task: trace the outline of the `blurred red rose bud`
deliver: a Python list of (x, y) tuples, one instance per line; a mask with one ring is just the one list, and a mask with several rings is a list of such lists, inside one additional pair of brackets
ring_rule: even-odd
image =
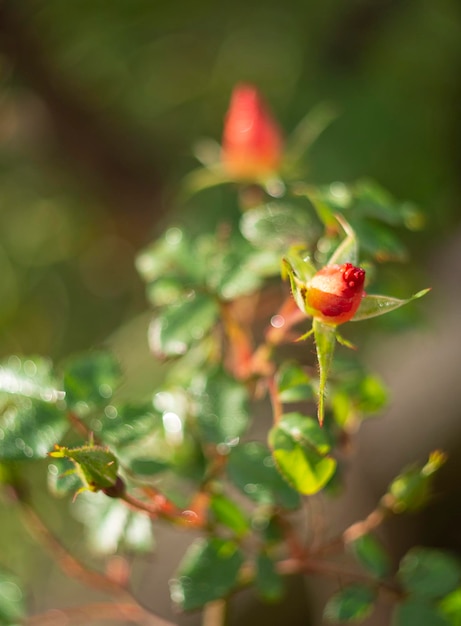
[(317, 272), (308, 286), (306, 298), (306, 305), (314, 317), (326, 323), (337, 325), (349, 321), (355, 315), (364, 294), (365, 271), (361, 268), (355, 267), (349, 262), (342, 265), (336, 265), (326, 266)]
[(277, 171), (281, 162), (283, 140), (280, 128), (266, 107), (258, 91), (253, 85), (241, 84), (234, 87), (229, 108), (225, 120), (222, 147), (222, 161), (226, 170), (233, 178), (251, 180), (265, 178)]

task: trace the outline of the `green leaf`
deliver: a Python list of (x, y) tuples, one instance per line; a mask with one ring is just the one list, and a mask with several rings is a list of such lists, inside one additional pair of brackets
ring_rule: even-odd
[(313, 391), (310, 378), (305, 371), (299, 364), (285, 362), (280, 368), (277, 373), (277, 385), (279, 393), (279, 398), (281, 402), (285, 403), (303, 401), (311, 399), (313, 395)]
[(64, 392), (60, 390), (54, 379), (49, 361), (38, 358), (27, 358), (23, 359), (13, 356), (0, 366), (0, 460), (18, 460), (44, 458), (52, 447), (62, 436), (69, 426), (65, 413)]
[(176, 573), (176, 577), (170, 581), (170, 594), (174, 603), (184, 610), (198, 609), (207, 603), (224, 597), (237, 585), (238, 577), (244, 558), (237, 546), (233, 541), (216, 538), (205, 540), (201, 539), (194, 542), (187, 551)]
[(66, 458), (55, 458), (48, 466), (48, 487), (55, 497), (64, 497), (70, 494), (74, 494), (77, 492), (84, 486), (76, 471), (74, 462)]
[(236, 247), (234, 249), (219, 253), (210, 260), (207, 282), (208, 287), (212, 292), (217, 293), (221, 300), (230, 301), (242, 296), (252, 293), (258, 289), (262, 283), (262, 277), (255, 271), (255, 266), (252, 267), (253, 271), (249, 271), (253, 255), (236, 242)]
[(158, 278), (147, 286), (147, 298), (155, 307), (172, 305), (180, 299), (184, 299), (187, 288), (187, 285), (184, 284), (184, 280), (179, 277), (174, 275), (170, 276), (163, 276)]
[(461, 589), (459, 588), (449, 594), (442, 599), (439, 604), (439, 609), (442, 614), (447, 618), (451, 626), (461, 626)]
[(184, 231), (176, 227), (171, 227), (165, 233), (163, 237), (155, 241), (153, 244), (142, 250), (136, 259), (136, 268), (145, 282), (150, 283), (165, 276), (174, 275), (182, 278), (185, 285), (190, 284), (190, 280), (195, 274), (195, 259), (191, 248), (191, 244)]
[(68, 448), (56, 445), (55, 450), (49, 453), (49, 456), (56, 458), (67, 458), (74, 462), (77, 473), (86, 488), (92, 491), (98, 491), (103, 489), (107, 489), (115, 485), (117, 481), (118, 461), (108, 448), (92, 445), (87, 445), (75, 448)]
[(150, 458), (145, 458), (144, 457), (132, 459), (129, 463), (129, 467), (131, 471), (135, 474), (139, 476), (153, 476), (165, 471), (171, 468), (171, 463)]
[(89, 426), (93, 432), (97, 433), (99, 438), (117, 448), (138, 442), (147, 435), (161, 427), (161, 417), (153, 408), (151, 402), (137, 405), (133, 404), (119, 405), (107, 405), (104, 410), (89, 422)]
[(440, 550), (416, 547), (411, 549), (401, 560), (398, 572), (398, 576), (404, 588), (415, 596), (432, 599), (441, 597), (453, 591), (461, 581), (461, 565), (453, 556)]
[(424, 289), (415, 294), (411, 297), (407, 299), (401, 299), (379, 295), (365, 295), (362, 299), (360, 306), (351, 321), (359, 321), (382, 315), (397, 309), (405, 305), (414, 300), (422, 297), (428, 293), (431, 289)]
[(300, 498), (298, 493), (284, 481), (276, 469), (274, 461), (267, 447), (259, 442), (254, 441), (241, 444), (231, 450), (228, 460), (227, 469), (229, 479), (248, 497), (259, 504), (266, 505), (276, 504), (287, 509), (297, 509), (300, 505)]
[(328, 622), (337, 623), (356, 623), (360, 622), (370, 615), (373, 610), (376, 595), (374, 591), (365, 585), (358, 584), (354, 584), (343, 588), (341, 591), (332, 596), (326, 605), (324, 611), (324, 617)]
[(125, 503), (117, 499), (108, 498), (101, 493), (83, 494), (78, 497), (72, 510), (85, 527), (85, 537), (92, 552), (102, 555), (108, 555), (113, 554), (122, 549), (140, 553), (151, 552), (154, 547), (154, 539), (152, 529), (152, 521), (146, 513), (131, 510)]
[(56, 442), (60, 440), (69, 425), (65, 413), (62, 408), (53, 404), (34, 399), (18, 397), (4, 403), (0, 410), (0, 460), (21, 460), (45, 458)]
[(317, 225), (311, 217), (305, 207), (283, 204), (276, 201), (268, 204), (247, 210), (243, 214), (240, 221), (240, 229), (245, 238), (255, 246), (266, 249), (270, 248), (283, 252), (291, 246), (298, 244), (312, 244), (319, 234)]
[(401, 262), (407, 260), (407, 250), (395, 235), (394, 230), (379, 223), (375, 223), (370, 221), (356, 220), (351, 220), (355, 231), (362, 251), (367, 252), (380, 262), (396, 261)]
[(389, 574), (391, 565), (389, 557), (382, 546), (375, 537), (369, 534), (366, 534), (359, 537), (352, 542), (348, 543), (348, 547), (362, 566), (377, 578), (383, 578)]
[(327, 455), (330, 447), (325, 434), (314, 419), (297, 413), (292, 413), (282, 417), (269, 433), (269, 441), (277, 467), (285, 479), (298, 491), (306, 495), (311, 495), (320, 491), (328, 482), (335, 472), (337, 463), (335, 459)]
[(21, 396), (35, 399), (50, 403), (55, 403), (64, 399), (64, 392), (58, 388), (52, 370), (52, 366), (50, 361), (40, 357), (22, 358), (15, 356), (11, 356), (8, 360), (0, 365), (0, 398), (4, 397), (4, 393), (8, 396)]
[(420, 599), (410, 599), (397, 606), (394, 612), (392, 620), (392, 626), (452, 626), (448, 620), (444, 616), (436, 607)]
[(217, 444), (234, 445), (246, 429), (249, 420), (248, 405), (248, 393), (245, 385), (237, 381), (223, 370), (219, 369), (208, 376), (199, 377), (194, 381), (192, 390), (196, 398), (196, 413), (198, 426), (202, 437), (205, 441)]
[(276, 570), (276, 565), (273, 559), (265, 552), (260, 552), (257, 557), (256, 564), (255, 585), (260, 596), (267, 602), (278, 602), (282, 597), (285, 590), (285, 586), (283, 578)]
[(316, 349), (319, 371), (318, 409), (318, 421), (321, 426), (324, 420), (324, 401), (325, 397), (327, 380), (333, 359), (336, 342), (336, 331), (335, 327), (323, 323), (316, 319), (313, 319), (313, 327)]
[(121, 377), (120, 366), (112, 354), (105, 352), (95, 352), (72, 358), (66, 365), (63, 374), (64, 388), (68, 405), (77, 409), (85, 409), (104, 406), (108, 403), (120, 381)]
[(284, 162), (289, 175), (293, 167), (297, 165), (311, 146), (322, 133), (337, 117), (338, 113), (334, 107), (328, 103), (322, 103), (312, 109), (303, 117), (289, 137), (284, 156)]
[(5, 570), (0, 569), (0, 626), (19, 626), (25, 616), (25, 607), (24, 596), (18, 578)]
[(212, 494), (210, 501), (210, 508), (217, 522), (229, 528), (239, 537), (241, 537), (249, 531), (249, 522), (247, 517), (237, 505), (232, 500), (221, 494)]
[(208, 295), (192, 292), (189, 298), (179, 304), (168, 307), (157, 314), (149, 330), (150, 345), (155, 354), (162, 356), (180, 356), (185, 354), (190, 345), (202, 339), (211, 329), (217, 318), (219, 310), (217, 302)]

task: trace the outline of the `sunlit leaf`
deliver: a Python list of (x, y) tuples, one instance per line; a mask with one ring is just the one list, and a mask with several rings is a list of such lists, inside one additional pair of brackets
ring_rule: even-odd
[(459, 588), (444, 597), (439, 603), (439, 609), (442, 614), (448, 619), (450, 626), (461, 626), (461, 589)]
[(311, 495), (317, 493), (326, 485), (333, 475), (336, 469), (337, 462), (327, 454), (330, 448), (326, 435), (314, 419), (297, 413), (292, 413), (282, 417), (269, 433), (269, 442), (278, 468), (283, 476), (296, 490), (306, 495)]
[(170, 594), (174, 603), (184, 610), (198, 609), (207, 603), (224, 597), (236, 586), (240, 569), (245, 559), (237, 546), (233, 541), (217, 538), (199, 539), (191, 545), (183, 558), (174, 578), (170, 582)]
[(66, 416), (65, 407), (31, 398), (18, 397), (2, 403), (0, 410), (0, 460), (14, 460), (44, 458), (69, 427), (69, 423)]

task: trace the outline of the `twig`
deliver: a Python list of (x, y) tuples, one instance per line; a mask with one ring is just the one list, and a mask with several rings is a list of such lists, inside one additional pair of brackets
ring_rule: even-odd
[(48, 551), (57, 564), (69, 577), (77, 580), (89, 587), (111, 595), (117, 598), (118, 604), (98, 603), (86, 606), (55, 611), (49, 611), (44, 614), (29, 618), (26, 622), (27, 626), (42, 624), (49, 626), (68, 626), (69, 620), (73, 623), (87, 623), (89, 615), (92, 619), (128, 619), (147, 626), (173, 626), (173, 624), (156, 616), (142, 607), (131, 593), (128, 588), (111, 578), (99, 572), (88, 568), (67, 550), (44, 523), (38, 514), (29, 502), (23, 485), (14, 491), (22, 508), (26, 524), (31, 532), (42, 546)]
[(43, 613), (35, 615), (25, 619), (23, 626), (66, 626), (82, 624), (88, 626), (89, 622), (98, 621), (127, 621), (144, 626), (172, 626), (174, 625), (170, 622), (147, 612), (140, 605), (119, 603), (106, 603), (100, 602), (96, 603), (91, 603), (83, 606), (49, 610)]
[(220, 599), (213, 602), (210, 602), (205, 605), (203, 612), (202, 622), (202, 626), (224, 626), (226, 618), (226, 600)]

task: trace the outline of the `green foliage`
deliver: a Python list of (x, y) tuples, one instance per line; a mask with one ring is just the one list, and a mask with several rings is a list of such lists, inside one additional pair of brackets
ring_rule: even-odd
[[(371, 615), (382, 586), (401, 601), (394, 613), (394, 625), (457, 622), (461, 571), (456, 560), (443, 552), (415, 547), (402, 560), (396, 576), (392, 578), (389, 554), (370, 531), (387, 514), (419, 509), (431, 495), (433, 477), (446, 458), (435, 451), (425, 465), (407, 469), (393, 481), (374, 512), (351, 530), (363, 529), (358, 535), (346, 532), (330, 542), (318, 537), (309, 498), (333, 496), (345, 482), (344, 452), (361, 421), (385, 408), (388, 394), (380, 380), (364, 366), (338, 361), (338, 354), (355, 347), (337, 331), (338, 323), (368, 319), (397, 309), (428, 293), (424, 289), (408, 299), (368, 294), (378, 263), (404, 261), (408, 255), (397, 231), (417, 222), (417, 213), (369, 180), (316, 186), (302, 179), (305, 152), (333, 116), (328, 107), (309, 113), (287, 141), (279, 171), (233, 181), (218, 148), (201, 160), (205, 165), (189, 175), (178, 198), (193, 215), (172, 227), (138, 254), (136, 261), (151, 306), (148, 336), (151, 352), (165, 365), (158, 377), (141, 395), (131, 393), (120, 361), (109, 351), (95, 350), (66, 359), (56, 372), (47, 360), (10, 358), (0, 369), (0, 453), (2, 480), (17, 500), (30, 507), (17, 460), (48, 458), (48, 490), (58, 498), (74, 494), (73, 512), (83, 525), (89, 548), (102, 559), (116, 553), (152, 552), (155, 544), (153, 530), (157, 521), (200, 534), (184, 555), (170, 584), (171, 601), (182, 611), (199, 610), (252, 584), (265, 602), (282, 600), (285, 574), (323, 572), (341, 580), (342, 585), (325, 606), (325, 620), (334, 623), (359, 623)], [(358, 266), (343, 268), (339, 292), (319, 291), (332, 301), (334, 324), (309, 305), (309, 291), (325, 266), (335, 271), (343, 264)], [(22, 595), (15, 582), (0, 582), (0, 618), (8, 609), (12, 619), (20, 619)], [(207, 193), (217, 200), (214, 218), (200, 222), (194, 210)], [(367, 275), (367, 294), (360, 291), (353, 310), (347, 309), (354, 284), (348, 270)], [(354, 568), (345, 574), (334, 559), (329, 560), (330, 550), (345, 551)], [(101, 573), (106, 588), (126, 591), (126, 586)], [(10, 590), (11, 603), (2, 605), (2, 589)], [(293, 345), (293, 340), (314, 340), (314, 346)], [(309, 537), (298, 529), (305, 520)], [(310, 417), (317, 402), (317, 418)]]
[(358, 623), (370, 615), (374, 608), (375, 596), (374, 590), (364, 585), (354, 584), (344, 588), (330, 599), (324, 609), (324, 616), (327, 621), (331, 623)]
[(233, 541), (216, 538), (208, 540), (198, 540), (189, 548), (176, 573), (176, 577), (170, 581), (170, 588), (173, 601), (184, 610), (198, 609), (207, 603), (225, 596), (237, 585), (239, 572), (244, 560), (243, 555)]
[(12, 574), (2, 569), (0, 572), (0, 624), (3, 626), (19, 626), (22, 622), (25, 615), (25, 599), (18, 578)]
[(258, 592), (263, 599), (269, 602), (274, 602), (279, 601), (282, 597), (285, 589), (283, 577), (276, 571), (276, 562), (265, 552), (261, 552), (257, 555), (256, 566), (255, 584)]
[(259, 504), (268, 505), (278, 505), (288, 509), (298, 508), (300, 501), (299, 494), (284, 480), (276, 470), (274, 460), (266, 446), (259, 442), (254, 441), (241, 444), (230, 451), (227, 469), (230, 480), (249, 498)]
[(392, 626), (449, 626), (451, 624), (435, 606), (422, 599), (410, 599), (397, 606), (393, 614)]
[(452, 592), (459, 585), (461, 578), (461, 564), (451, 555), (439, 550), (414, 547), (401, 560), (398, 572), (398, 576), (405, 590), (414, 596), (431, 599), (439, 598)]
[(80, 412), (84, 412), (89, 409), (104, 406), (112, 396), (119, 383), (121, 374), (119, 364), (109, 352), (96, 352), (88, 355), (78, 356), (66, 364), (63, 374), (64, 389), (68, 406)]
[(11, 461), (44, 458), (55, 442), (60, 440), (68, 426), (64, 410), (65, 406), (63, 402), (64, 395), (55, 382), (50, 363), (42, 359), (22, 359), (12, 357), (0, 367), (0, 433), (1, 431), (0, 459)]
[(368, 534), (364, 534), (349, 543), (348, 546), (351, 551), (360, 564), (374, 576), (378, 578), (386, 577), (390, 572), (391, 566), (388, 554), (376, 538), (372, 535)]

